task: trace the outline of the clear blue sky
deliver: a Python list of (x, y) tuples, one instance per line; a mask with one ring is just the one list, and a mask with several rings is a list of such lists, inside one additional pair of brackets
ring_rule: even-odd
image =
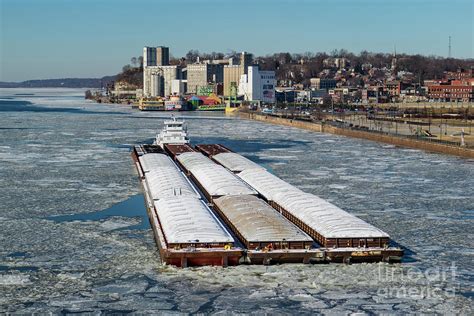
[(357, 53), (364, 49), (376, 52), (391, 52), (395, 44), (398, 52), (444, 56), (448, 55), (448, 35), (452, 36), (452, 57), (473, 58), (474, 12), (473, 0), (307, 0), (303, 1), (259, 0), (250, 1), (202, 0), (175, 0), (171, 1), (141, 0), (0, 0), (1, 6), (0, 81), (73, 77), (99, 77), (116, 73), (134, 56), (140, 55), (143, 46), (169, 46), (172, 56), (183, 56), (189, 49), (197, 49), (201, 52), (243, 50), (251, 52), (257, 55), (278, 52), (330, 51), (336, 48), (343, 48)]

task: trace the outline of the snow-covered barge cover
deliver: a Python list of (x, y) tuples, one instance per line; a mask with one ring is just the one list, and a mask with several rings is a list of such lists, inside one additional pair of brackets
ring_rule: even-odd
[(234, 242), (234, 240), (221, 224), (203, 201), (189, 196), (176, 198), (177, 197), (159, 199), (154, 201), (155, 208), (160, 222), (164, 232), (167, 243), (172, 246), (190, 244), (203, 244), (220, 245)]
[(197, 152), (188, 152), (176, 156), (179, 162), (192, 176), (204, 191), (209, 199), (213, 197), (231, 195), (255, 195), (259, 194), (230, 171), (221, 166), (216, 164), (210, 159), (206, 157), (201, 153)]
[(266, 200), (270, 201), (274, 200), (276, 194), (283, 192), (286, 193), (297, 191), (302, 192), (301, 190), (286, 182), (278, 177), (263, 169), (248, 169), (236, 174), (240, 178), (261, 194)]
[(311, 227), (317, 228), (318, 232), (327, 238), (377, 238), (390, 237), (386, 233), (370, 224), (355, 216), (354, 216), (321, 198), (312, 194), (294, 191), (290, 193), (280, 193), (275, 196), (274, 201), (284, 208), (289, 212)]
[(191, 169), (198, 167), (202, 165), (215, 165), (215, 163), (210, 159), (205, 156), (201, 153), (197, 152), (185, 152), (178, 155), (177, 159), (185, 169), (191, 171)]
[(388, 234), (351, 214), (328, 202), (314, 195), (302, 191), (265, 170), (259, 169), (247, 169), (237, 175), (248, 184), (259, 192), (269, 203), (321, 244), (327, 247), (365, 247), (369, 246), (378, 247), (384, 247), (388, 246), (389, 238)]
[(215, 207), (228, 225), (232, 227), (234, 231), (249, 249), (262, 248), (271, 244), (274, 249), (282, 248), (299, 249), (310, 248), (314, 241), (305, 233), (298, 228), (265, 202), (255, 196), (249, 195), (243, 196), (224, 196), (214, 200)]
[(148, 172), (159, 167), (165, 166), (170, 167), (177, 169), (176, 165), (173, 162), (171, 158), (167, 155), (159, 153), (148, 153), (139, 157), (140, 163), (144, 172)]
[(173, 161), (165, 154), (151, 153), (153, 154), (145, 154), (139, 158), (144, 170), (148, 170), (144, 175), (150, 196), (154, 201), (154, 206), (166, 239), (168, 245), (173, 244), (198, 243), (226, 243), (233, 242), (232, 238), (207, 206), (200, 200), (200, 196), (187, 179), (177, 168)]
[(189, 196), (200, 199), (199, 193), (195, 190), (186, 177), (175, 167), (157, 167), (157, 168), (146, 173), (145, 176), (152, 200), (157, 200), (162, 198), (178, 196)]
[(245, 157), (239, 154), (232, 152), (227, 152), (225, 153), (220, 153), (213, 156), (212, 158), (226, 168), (233, 172), (240, 172), (247, 169), (266, 169)]

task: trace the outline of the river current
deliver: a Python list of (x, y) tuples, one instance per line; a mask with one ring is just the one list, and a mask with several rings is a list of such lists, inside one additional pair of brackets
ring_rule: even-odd
[(175, 113), (186, 118), (192, 143), (221, 143), (267, 168), (278, 176), (304, 190), (315, 194), (356, 215), (387, 232), (400, 245), (407, 249), (403, 264), (359, 264), (243, 266), (225, 268), (213, 267), (179, 269), (161, 264), (147, 219), (137, 177), (129, 152), (131, 144), (151, 142), (167, 113), (140, 112), (124, 105), (96, 104), (83, 99), (84, 90), (62, 89), (0, 89), (0, 312), (43, 313), (156, 313), (216, 313), (347, 314), (357, 312), (372, 314), (443, 313), (473, 314), (474, 259), (474, 161), (379, 143), (244, 120), (217, 113)]

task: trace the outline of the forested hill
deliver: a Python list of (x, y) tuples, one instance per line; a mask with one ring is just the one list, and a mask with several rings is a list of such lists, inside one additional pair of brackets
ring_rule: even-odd
[(115, 76), (107, 76), (100, 78), (71, 78), (53, 79), (35, 80), (31, 80), (20, 82), (0, 82), (0, 88), (54, 88), (58, 87), (69, 88), (99, 88), (106, 87), (107, 84), (115, 80)]

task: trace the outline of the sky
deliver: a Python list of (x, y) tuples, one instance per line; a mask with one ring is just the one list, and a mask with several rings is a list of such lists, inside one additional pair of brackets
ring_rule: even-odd
[(258, 56), (278, 52), (326, 52), (343, 48), (355, 53), (365, 50), (376, 52), (393, 52), (395, 46), (398, 53), (448, 56), (448, 37), (452, 36), (452, 57), (472, 59), (474, 50), (474, 0), (249, 0), (235, 1), (219, 0), (54, 0), (0, 0), (0, 81), (20, 81), (32, 79), (71, 78), (92, 78), (116, 74), (132, 57), (141, 55), (143, 46), (168, 46), (172, 55), (176, 57), (184, 56), (191, 48), (204, 52), (248, 51)]

